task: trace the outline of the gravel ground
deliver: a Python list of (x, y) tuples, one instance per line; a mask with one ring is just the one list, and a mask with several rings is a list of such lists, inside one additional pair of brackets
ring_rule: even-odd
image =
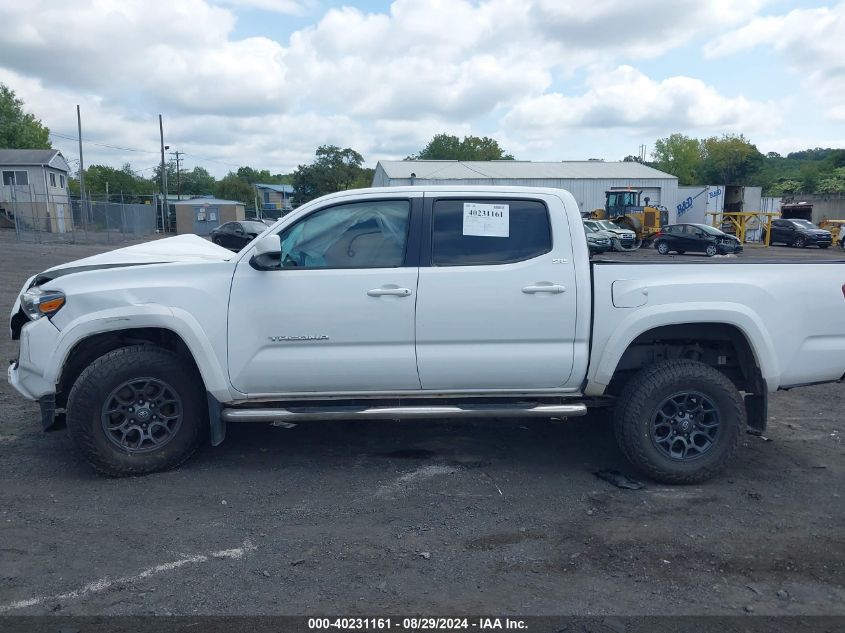
[[(616, 468), (634, 476), (616, 448), (604, 413), (565, 422), (511, 420), (300, 424), (291, 430), (265, 425), (232, 428), (223, 446), (204, 449), (178, 471), (123, 480), (100, 478), (78, 459), (65, 432), (41, 434), (37, 406), (22, 399), (4, 382), (0, 386), (0, 615), (284, 614), (485, 613), (508, 614), (845, 614), (845, 537), (843, 385), (816, 386), (773, 396), (768, 440), (747, 436), (732, 466), (718, 479), (696, 487), (669, 487), (647, 482), (644, 490), (621, 490), (593, 476), (595, 469)], [(55, 264), (106, 250), (103, 246), (18, 244), (6, 231), (0, 235), (0, 312), (6, 315), (25, 277)], [(840, 250), (750, 249), (740, 258), (841, 259)], [(0, 352), (9, 359), (16, 354), (16, 342), (0, 341)], [(652, 251), (612, 256), (650, 260), (658, 256)]]

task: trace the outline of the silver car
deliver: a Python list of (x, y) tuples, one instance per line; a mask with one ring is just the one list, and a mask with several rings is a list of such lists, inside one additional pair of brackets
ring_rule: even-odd
[(637, 249), (638, 245), (635, 231), (618, 226), (609, 220), (601, 220), (587, 219), (583, 221), (586, 227), (605, 232), (611, 238), (612, 250), (617, 251)]

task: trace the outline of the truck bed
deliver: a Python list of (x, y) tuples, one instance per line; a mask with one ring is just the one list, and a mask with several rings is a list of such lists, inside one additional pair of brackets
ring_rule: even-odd
[(725, 259), (705, 262), (624, 262), (597, 259), (590, 267), (593, 287), (592, 338), (587, 393), (598, 394), (607, 386), (621, 354), (638, 335), (657, 327), (687, 323), (723, 323), (735, 326), (748, 340), (769, 391), (796, 386), (842, 379), (845, 372), (845, 261), (816, 262), (750, 261)]

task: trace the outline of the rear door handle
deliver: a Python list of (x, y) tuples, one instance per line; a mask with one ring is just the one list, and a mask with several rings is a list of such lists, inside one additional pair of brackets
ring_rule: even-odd
[(393, 296), (406, 297), (411, 295), (411, 290), (407, 288), (392, 286), (384, 286), (386, 287), (377, 288), (367, 291), (367, 295), (372, 297), (387, 296)]
[(566, 288), (561, 285), (553, 284), (546, 282), (540, 282), (533, 285), (529, 285), (522, 288), (522, 292), (527, 294), (546, 293), (557, 294), (565, 292)]

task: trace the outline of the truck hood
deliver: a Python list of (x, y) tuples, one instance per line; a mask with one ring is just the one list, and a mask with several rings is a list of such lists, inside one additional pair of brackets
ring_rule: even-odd
[(136, 265), (190, 261), (225, 261), (233, 258), (236, 254), (196, 235), (181, 235), (143, 243), (76, 260), (50, 268), (36, 276), (34, 281), (35, 285), (72, 273), (101, 269)]

